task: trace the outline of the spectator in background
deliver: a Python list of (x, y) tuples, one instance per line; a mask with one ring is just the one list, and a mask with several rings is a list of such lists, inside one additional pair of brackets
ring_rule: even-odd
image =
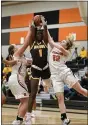
[(10, 74), (11, 76), (11, 71), (12, 71), (11, 67), (7, 65), (6, 64), (3, 70), (4, 77), (5, 77), (7, 81), (8, 81)]
[[(10, 65), (6, 65), (5, 63), (5, 66), (3, 70), (4, 78), (5, 76), (7, 83), (10, 76), (12, 71), (12, 67)], [(11, 61), (12, 59), (10, 55), (9, 54), (6, 58), (6, 60)]]
[(86, 58), (87, 56), (87, 50), (86, 52), (85, 47), (82, 47), (81, 51), (80, 52), (80, 57), (82, 58)]
[[(65, 84), (64, 90), (65, 100), (71, 100), (72, 98), (77, 96), (78, 94), (78, 92), (72, 88), (70, 90), (68, 87), (67, 88)], [(65, 95), (65, 91), (69, 91), (66, 93)]]
[(75, 54), (75, 58), (79, 57), (78, 56), (78, 49), (79, 48), (75, 47), (75, 52), (74, 50)]

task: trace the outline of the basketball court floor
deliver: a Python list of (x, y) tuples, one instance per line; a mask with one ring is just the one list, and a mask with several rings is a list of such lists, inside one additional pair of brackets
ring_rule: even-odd
[[(60, 113), (58, 108), (47, 108), (37, 107), (36, 112), (36, 117), (34, 118), (32, 118), (32, 124), (35, 125), (62, 125), (60, 118)], [(68, 117), (72, 120), (71, 121), (70, 125), (86, 125), (88, 124), (87, 121), (87, 111), (85, 110), (79, 110), (67, 109), (67, 113)], [(2, 110), (2, 125), (8, 124), (7, 125), (11, 124), (14, 119), (16, 118), (17, 110), (17, 105), (3, 105)]]

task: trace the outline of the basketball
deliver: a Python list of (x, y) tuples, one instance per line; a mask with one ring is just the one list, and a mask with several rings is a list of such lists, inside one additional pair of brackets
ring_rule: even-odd
[(41, 16), (40, 15), (36, 15), (35, 17), (34, 15), (34, 22), (36, 26), (39, 26), (41, 22)]

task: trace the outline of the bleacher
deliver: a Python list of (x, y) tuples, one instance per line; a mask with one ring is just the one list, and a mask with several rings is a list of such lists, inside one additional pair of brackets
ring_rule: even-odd
[[(66, 107), (69, 109), (77, 109), (84, 110), (88, 110), (88, 99), (86, 97), (80, 96), (78, 97), (72, 99), (74, 100), (65, 100)], [(51, 99), (51, 98), (50, 94), (42, 93), (40, 95), (39, 93), (36, 97), (36, 102), (37, 106), (43, 107), (58, 108), (58, 106), (57, 99)], [(15, 100), (15, 98), (13, 97), (7, 97), (7, 99), (6, 104), (17, 105), (19, 104), (19, 100)]]
[(88, 58), (82, 59), (80, 57), (75, 59), (74, 59), (71, 61), (67, 61), (66, 63), (67, 67), (71, 68), (72, 72), (75, 73), (82, 69), (85, 69), (83, 68), (88, 67)]

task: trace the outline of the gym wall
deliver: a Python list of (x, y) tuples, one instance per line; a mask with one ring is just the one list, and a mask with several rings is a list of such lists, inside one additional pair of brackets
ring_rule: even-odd
[[(25, 38), (26, 34), (27, 34), (28, 26), (31, 22), (31, 21), (35, 15), (39, 14), (44, 15), (48, 23), (48, 28), (52, 37), (53, 37), (54, 41), (60, 41), (64, 39), (65, 39), (66, 35), (67, 35), (72, 32), (75, 33), (76, 33), (76, 40), (78, 48), (79, 48), (78, 50), (79, 52), (82, 46), (85, 46), (86, 50), (87, 48), (87, 27), (82, 20), (80, 16), (79, 10), (76, 4), (76, 2), (64, 2), (67, 4), (63, 4), (63, 2), (59, 2), (58, 5), (59, 5), (57, 10), (57, 1), (55, 5), (55, 1), (54, 3), (54, 8), (52, 5), (53, 5), (51, 1), (50, 3), (48, 2), (45, 7), (44, 4), (43, 7), (44, 9), (44, 6), (46, 10), (41, 9), (42, 11), (39, 10), (39, 8), (37, 9), (34, 8), (34, 12), (29, 11), (31, 12), (29, 13), (27, 12), (18, 14), (19, 12), (16, 14), (17, 13), (12, 14), (7, 12), (7, 15), (4, 14), (3, 9), (2, 10), (2, 21), (1, 19), (2, 25), (1, 24), (2, 34), (2, 48), (3, 48), (4, 45), (4, 48), (10, 44), (20, 44), (20, 40), (22, 36), (23, 37)], [(41, 7), (43, 3), (39, 2), (41, 4), (35, 4), (36, 8), (40, 5)], [(23, 3), (22, 5), (20, 5), (22, 10)], [(51, 7), (49, 4), (51, 3)], [(2, 53), (3, 53), (3, 49), (2, 49)], [(23, 6), (27, 7), (26, 5)], [(14, 9), (13, 13), (15, 11)], [(56, 8), (55, 6), (56, 4)], [(50, 7), (50, 11), (49, 9)], [(50, 6), (47, 6), (48, 5)], [(15, 14), (17, 15), (14, 15)]]

